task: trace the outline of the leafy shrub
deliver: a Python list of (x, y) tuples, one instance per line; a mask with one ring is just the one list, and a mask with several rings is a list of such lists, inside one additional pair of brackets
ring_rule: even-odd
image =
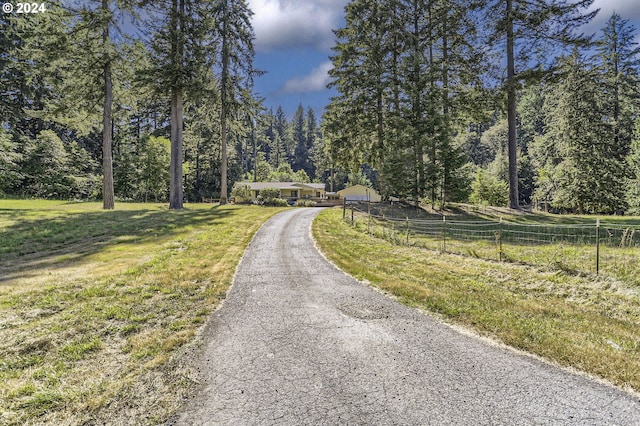
[(295, 204), (296, 207), (314, 207), (318, 204), (316, 202), (312, 200), (302, 199), (298, 199)]
[(262, 205), (266, 206), (279, 207), (285, 207), (289, 206), (289, 204), (287, 200), (280, 198), (272, 198), (267, 200), (267, 199), (263, 200)]
[(280, 198), (280, 190), (275, 188), (267, 188), (260, 190), (256, 204), (259, 204), (265, 206), (281, 207), (285, 207), (289, 205), (287, 200)]
[(266, 206), (281, 207), (285, 207), (289, 205), (289, 203), (287, 200), (280, 198), (265, 198), (264, 199), (262, 195), (259, 195), (254, 201), (253, 199), (253, 204), (257, 205)]
[(238, 204), (250, 204), (252, 201), (252, 194), (250, 189), (248, 185), (236, 185), (231, 192), (231, 196), (235, 198), (235, 202)]
[(508, 201), (508, 185), (494, 176), (490, 175), (484, 169), (479, 169), (472, 184), (472, 192), (470, 197), (470, 201), (475, 204), (485, 204), (493, 206), (506, 206)]
[(280, 196), (280, 192), (278, 189), (274, 188), (267, 188), (260, 190), (259, 194), (265, 202), (270, 199), (279, 198)]
[(266, 188), (261, 190), (258, 196), (256, 201), (254, 203), (259, 205), (281, 207), (288, 206), (287, 200), (280, 198), (280, 191), (275, 188)]

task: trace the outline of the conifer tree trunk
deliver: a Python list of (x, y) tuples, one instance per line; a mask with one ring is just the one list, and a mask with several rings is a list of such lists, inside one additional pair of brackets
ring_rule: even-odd
[[(433, 32), (434, 24), (434, 15), (432, 2), (429, 2), (428, 7), (429, 28), (428, 41), (428, 48), (430, 69), (429, 71), (430, 88), (432, 95), (435, 91), (434, 60), (434, 36)], [(437, 163), (436, 159), (437, 155), (436, 137), (431, 137), (430, 146), (430, 165), (429, 182), (431, 193), (431, 207), (434, 211), (437, 196), (436, 193), (436, 177)], [(432, 134), (436, 134), (436, 129), (432, 129)], [(433, 109), (429, 112), (433, 112)]]
[(619, 149), (620, 145), (620, 95), (619, 72), (619, 64), (618, 45), (617, 40), (613, 47), (612, 55), (614, 68), (614, 124), (615, 122), (614, 131), (614, 143), (615, 149)]
[(201, 188), (201, 181), (200, 162), (201, 148), (200, 141), (196, 142), (195, 163), (195, 175), (196, 173), (195, 181), (196, 199), (197, 203), (202, 201)]
[(450, 171), (450, 165), (447, 160), (449, 153), (449, 104), (449, 73), (448, 62), (449, 58), (448, 39), (448, 8), (445, 8), (442, 15), (442, 102), (442, 109), (443, 119), (441, 135), (443, 148), (442, 174), (441, 185), (441, 203), (440, 207), (444, 212), (446, 201), (447, 178)]
[(220, 206), (228, 203), (227, 199), (228, 187), (227, 183), (228, 175), (227, 165), (228, 161), (227, 156), (227, 118), (228, 110), (227, 89), (229, 69), (229, 52), (227, 28), (228, 10), (227, 0), (223, 0), (222, 47), (222, 58), (221, 83), (221, 162), (221, 183)]
[(183, 209), (182, 172), (183, 151), (182, 142), (183, 101), (183, 94), (182, 89), (177, 88), (172, 91), (171, 112), (171, 157), (170, 174), (171, 178), (170, 183), (170, 209)]
[[(413, 46), (413, 71), (412, 76), (415, 92), (412, 109), (413, 109), (413, 124), (418, 130), (413, 140), (415, 170), (414, 183), (414, 199), (416, 208), (419, 208), (420, 200), (424, 186), (423, 180), (424, 178), (424, 159), (422, 133), (422, 92), (417, 88), (421, 87), (420, 52), (420, 17), (417, 12), (419, 8), (419, 4), (414, 1), (413, 6), (414, 11), (412, 40)], [(396, 99), (400, 96), (396, 94)]]
[[(385, 153), (384, 124), (383, 97), (382, 90), (379, 90), (376, 95), (376, 104), (377, 108), (376, 115), (377, 118), (376, 123), (376, 131), (377, 147), (379, 154), (380, 162), (379, 166), (382, 171), (385, 164)], [(379, 180), (382, 193), (382, 195), (385, 199), (388, 198), (390, 189), (387, 185), (387, 180), (384, 174), (380, 174)]]
[[(228, 177), (227, 164), (228, 161), (227, 156), (227, 139), (226, 118), (222, 117), (221, 122), (221, 184), (220, 205), (227, 204), (227, 196), (228, 188), (227, 181)], [(223, 114), (226, 112), (223, 105), (222, 110)]]
[[(103, 126), (103, 209), (114, 209), (114, 189), (112, 159), (112, 114), (113, 94), (112, 83), (111, 60), (107, 51), (103, 74), (104, 80), (104, 93)], [(106, 50), (110, 41), (109, 27), (110, 23), (107, 19), (103, 25), (103, 46)], [(106, 14), (109, 10), (109, 0), (102, 0), (102, 9)]]
[(257, 156), (256, 135), (256, 128), (255, 119), (252, 119), (251, 125), (252, 127), (252, 131), (251, 135), (252, 139), (253, 157), (253, 181), (257, 183)]
[(507, 50), (507, 109), (508, 131), (509, 192), (509, 207), (515, 209), (519, 209), (518, 190), (518, 179), (516, 149), (516, 140), (517, 136), (516, 129), (516, 84), (515, 77), (514, 36), (513, 9), (513, 0), (506, 0)]
[[(170, 209), (183, 209), (182, 173), (183, 151), (182, 133), (183, 115), (183, 91), (182, 87), (174, 87), (171, 91), (171, 152), (170, 175)], [(184, 0), (173, 0), (172, 5), (172, 27), (174, 30), (174, 36), (172, 43), (173, 60), (178, 67), (181, 67), (184, 55), (184, 48), (182, 44), (181, 35), (184, 29), (180, 23), (181, 19), (184, 15)]]

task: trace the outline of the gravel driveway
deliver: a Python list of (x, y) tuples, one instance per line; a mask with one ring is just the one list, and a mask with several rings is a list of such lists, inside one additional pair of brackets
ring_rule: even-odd
[(527, 356), (521, 355), (458, 332), (435, 319), (399, 304), (346, 275), (326, 261), (315, 248), (309, 226), (320, 209), (292, 209), (273, 217), (258, 232), (239, 265), (230, 294), (207, 326), (204, 346), (196, 364), (203, 381), (199, 393), (189, 400), (172, 424), (187, 425), (343, 425), (439, 425), (443, 424), (484, 425), (574, 424), (579, 425), (640, 425), (640, 401), (635, 397)]

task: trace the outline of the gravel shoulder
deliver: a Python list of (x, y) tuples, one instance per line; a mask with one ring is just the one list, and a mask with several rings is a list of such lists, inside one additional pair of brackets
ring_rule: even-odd
[(214, 313), (205, 331), (204, 344), (192, 363), (201, 383), (197, 392), (169, 424), (179, 425), (370, 424), (398, 425), (417, 424), (548, 424), (631, 425), (640, 424), (640, 400), (619, 390), (454, 330), (435, 319), (399, 304), (343, 273), (325, 259), (315, 247), (310, 230), (311, 222), (320, 209), (292, 209), (274, 216), (257, 233), (237, 269), (232, 288), (222, 307)]

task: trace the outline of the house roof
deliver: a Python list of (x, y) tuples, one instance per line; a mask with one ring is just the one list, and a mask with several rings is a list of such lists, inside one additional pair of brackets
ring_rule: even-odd
[(261, 191), (259, 190), (270, 188), (291, 190), (306, 189), (325, 190), (325, 184), (311, 183), (287, 182), (239, 182), (235, 185), (244, 186), (248, 186), (250, 190)]
[(324, 190), (326, 186), (324, 183), (295, 183), (296, 186), (300, 186), (307, 187), (311, 188), (316, 189)]
[(336, 192), (339, 194), (347, 193), (349, 192), (358, 191), (367, 192), (371, 194), (377, 194), (377, 192), (375, 189), (367, 187), (363, 185), (358, 184), (343, 189), (339, 191)]

